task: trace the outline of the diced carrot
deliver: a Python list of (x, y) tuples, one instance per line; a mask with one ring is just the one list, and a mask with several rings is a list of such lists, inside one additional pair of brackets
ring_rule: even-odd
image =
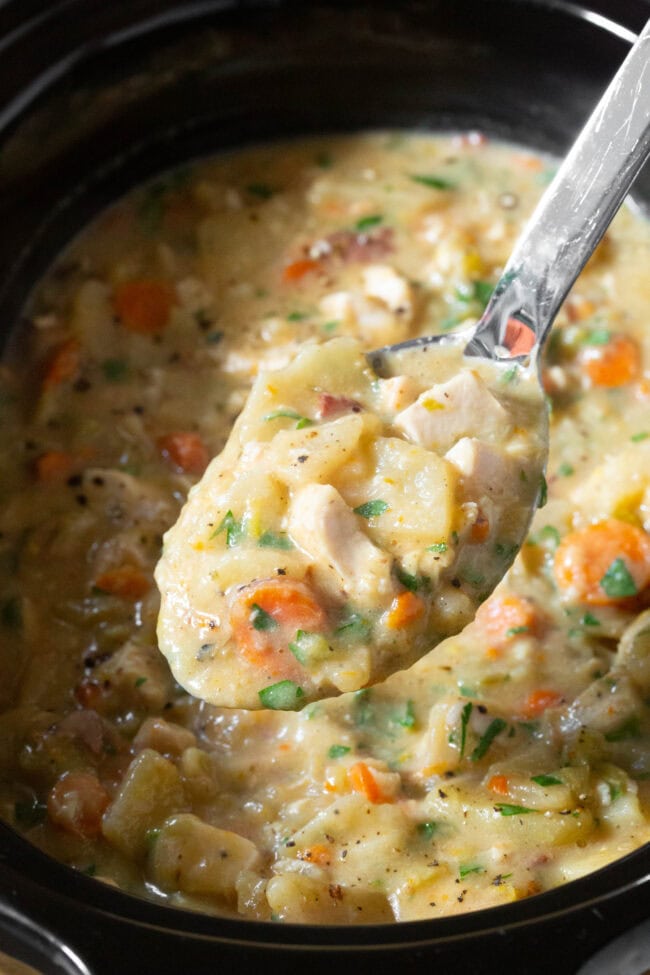
[(332, 859), (332, 853), (331, 848), (324, 844), (313, 844), (313, 845), (301, 851), (297, 855), (298, 859), (322, 866), (326, 866), (330, 864)]
[(510, 591), (496, 593), (481, 605), (476, 615), (476, 623), (480, 626), (488, 644), (488, 649), (499, 650), (504, 648), (518, 635), (524, 633), (537, 634), (540, 623), (539, 613), (533, 601)]
[(320, 266), (317, 260), (305, 259), (297, 259), (284, 266), (282, 273), (282, 281), (285, 283), (295, 283), (303, 279), (306, 275), (314, 272), (318, 270)]
[(563, 695), (556, 691), (549, 689), (537, 689), (528, 695), (522, 707), (520, 712), (522, 716), (530, 719), (539, 717), (545, 711), (549, 708), (559, 705), (563, 699)]
[(48, 815), (51, 821), (65, 831), (83, 838), (95, 838), (100, 835), (102, 815), (110, 803), (110, 797), (95, 774), (84, 772), (70, 771), (64, 773), (58, 780), (50, 792), (47, 802)]
[(116, 313), (121, 323), (127, 329), (138, 334), (151, 335), (160, 333), (168, 323), (171, 311), (176, 299), (175, 291), (168, 282), (155, 279), (142, 278), (124, 282), (115, 288), (113, 302)]
[(487, 784), (489, 790), (501, 796), (507, 796), (509, 793), (509, 786), (507, 777), (502, 774), (496, 774), (491, 777)]
[(425, 613), (425, 604), (423, 600), (413, 592), (406, 590), (396, 596), (393, 600), (386, 616), (386, 626), (390, 629), (399, 629), (406, 626), (418, 620)]
[(385, 794), (374, 776), (370, 767), (364, 762), (357, 762), (348, 769), (348, 779), (353, 790), (365, 796), (371, 802), (377, 804), (391, 802), (393, 797)]
[(637, 343), (631, 338), (625, 335), (618, 334), (613, 336), (610, 341), (602, 345), (590, 345), (585, 347), (581, 355), (581, 364), (592, 385), (605, 388), (616, 388), (632, 382), (638, 377), (640, 370), (640, 352)]
[(514, 318), (509, 318), (507, 322), (503, 343), (513, 357), (527, 354), (531, 351), (536, 341), (534, 332), (525, 324)]
[(475, 544), (479, 544), (484, 542), (489, 538), (490, 530), (490, 523), (486, 516), (479, 512), (479, 514), (470, 531), (470, 541)]
[[(554, 562), (554, 573), (559, 586), (575, 600), (597, 605), (614, 605), (627, 603), (650, 584), (650, 535), (641, 529), (627, 522), (613, 518), (589, 525), (566, 535), (556, 551)], [(628, 592), (615, 584), (616, 580), (608, 580), (607, 574), (613, 568), (617, 568), (619, 577), (622, 573), (628, 573), (631, 581)]]
[(80, 342), (74, 338), (69, 338), (54, 349), (47, 362), (43, 382), (44, 390), (50, 389), (75, 377), (78, 371), (80, 362)]
[[(326, 614), (316, 599), (311, 589), (303, 582), (284, 577), (255, 582), (237, 592), (231, 605), (230, 620), (235, 640), (243, 657), (257, 667), (264, 668), (269, 674), (287, 679), (293, 679), (301, 673), (301, 667), (287, 646), (295, 639), (297, 630), (315, 633), (321, 632), (327, 628)], [(254, 624), (259, 619), (260, 611), (271, 619), (261, 627)]]
[(108, 570), (100, 575), (95, 581), (95, 587), (105, 593), (136, 601), (144, 597), (150, 588), (150, 580), (141, 570), (133, 566), (127, 564)]
[(163, 456), (173, 467), (184, 473), (201, 474), (205, 471), (210, 459), (208, 451), (200, 435), (196, 433), (183, 431), (176, 431), (158, 438), (157, 445)]
[(67, 452), (55, 450), (49, 450), (37, 457), (34, 463), (34, 469), (37, 480), (43, 483), (51, 483), (64, 480), (68, 478), (76, 466), (76, 458), (71, 454)]

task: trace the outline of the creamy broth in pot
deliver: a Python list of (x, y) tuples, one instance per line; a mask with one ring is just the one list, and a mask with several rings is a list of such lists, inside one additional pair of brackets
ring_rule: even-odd
[[(391, 549), (380, 523), (404, 499), (348, 470), (336, 489), (364, 530), (396, 557), (376, 618), (352, 599), (329, 608), (328, 624), (358, 669), (352, 679), (337, 662), (325, 675), (340, 696), (298, 703), (276, 695), (262, 712), (209, 705), (177, 684), (157, 643), (160, 596), (153, 577), (164, 539), (209, 463), (223, 448), (258, 376), (282, 375), (331, 351), (336, 367), (380, 345), (469, 325), (479, 317), (523, 223), (534, 207), (553, 166), (549, 159), (472, 134), (444, 136), (397, 132), (326, 138), (245, 150), (167, 173), (108, 210), (70, 246), (35, 289), (0, 370), (0, 815), (45, 851), (76, 868), (135, 893), (199, 910), (263, 920), (355, 924), (439, 917), (521, 899), (581, 876), (637, 848), (650, 838), (650, 504), (649, 227), (628, 209), (621, 212), (562, 308), (545, 354), (543, 383), (551, 407), (548, 485), (522, 551), (494, 594), (486, 598), (481, 560), (466, 560), (448, 585), (477, 617), (408, 669), (372, 687), (363, 687), (378, 621), (398, 634), (448, 554), (454, 533), (475, 530), (474, 543), (498, 566), (514, 556), (506, 522), (477, 509), (461, 524), (454, 504), (476, 503), (457, 494), (422, 544), (428, 562), (404, 556), (419, 530), (401, 509), (389, 531), (411, 533), (408, 547)], [(290, 518), (307, 551), (313, 506), (303, 520), (287, 513), (253, 462), (250, 491), (214, 515), (194, 544), (212, 544), (230, 573), (226, 582), (200, 570), (207, 595), (259, 581), (267, 588), (246, 603), (245, 627), (255, 650), (274, 624), (273, 593), (296, 559)], [(290, 384), (259, 410), (257, 426), (296, 441), (323, 421), (358, 426), (360, 400), (375, 413), (380, 388), (370, 374), (338, 415), (346, 390), (317, 389), (313, 402), (290, 402)], [(328, 643), (321, 618), (298, 616), (292, 661), (320, 675)], [(215, 654), (208, 612), (187, 657), (197, 673)], [(428, 392), (392, 387), (391, 423)], [(470, 476), (459, 453), (444, 461), (449, 483)], [(503, 382), (508, 397), (521, 379), (514, 368)]]

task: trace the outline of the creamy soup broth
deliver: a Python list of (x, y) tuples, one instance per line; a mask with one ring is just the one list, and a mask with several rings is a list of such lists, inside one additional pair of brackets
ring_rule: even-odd
[[(470, 135), (371, 133), (250, 149), (169, 172), (108, 210), (62, 255), (35, 289), (0, 369), (0, 815), (42, 849), (74, 868), (138, 894), (204, 911), (275, 921), (354, 924), (435, 917), (520, 900), (590, 872), (648, 841), (650, 808), (650, 422), (648, 226), (628, 209), (621, 212), (560, 312), (544, 360), (543, 381), (551, 409), (551, 454), (540, 507), (520, 555), (492, 597), (482, 600), (480, 573), (466, 563), (460, 588), (480, 604), (475, 621), (406, 670), (373, 687), (308, 704), (299, 712), (218, 708), (190, 695), (175, 682), (155, 638), (160, 599), (153, 577), (164, 535), (176, 521), (187, 494), (225, 444), (259, 371), (287, 367), (301, 350), (333, 339), (356, 340), (362, 350), (476, 322), (522, 225), (552, 174), (551, 160)], [(248, 529), (241, 556), (277, 574), (287, 552), (276, 526), (246, 527), (237, 512), (222, 512), (219, 540), (230, 559)], [(338, 622), (350, 642), (368, 639), (368, 621), (352, 607)], [(489, 538), (492, 559), (507, 566), (514, 554), (506, 533)]]

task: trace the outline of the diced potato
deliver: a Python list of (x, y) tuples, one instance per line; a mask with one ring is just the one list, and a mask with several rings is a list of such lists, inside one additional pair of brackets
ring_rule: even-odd
[(286, 873), (272, 878), (267, 885), (267, 898), (274, 915), (284, 922), (308, 924), (363, 924), (392, 922), (394, 916), (385, 894), (378, 891), (366, 890), (357, 886), (345, 886), (334, 884), (296, 873)]
[(255, 868), (260, 860), (258, 850), (252, 842), (236, 833), (209, 825), (194, 815), (185, 813), (173, 816), (164, 823), (152, 844), (148, 864), (151, 875), (155, 883), (168, 890), (180, 890), (190, 894), (212, 896), (231, 901), (235, 900), (237, 893), (236, 884), (241, 873)]
[(184, 809), (186, 801), (180, 777), (176, 766), (153, 750), (145, 749), (134, 759), (116, 796), (104, 815), (102, 829), (104, 837), (124, 855), (133, 859), (141, 859), (147, 851), (147, 834), (158, 826), (173, 813)]

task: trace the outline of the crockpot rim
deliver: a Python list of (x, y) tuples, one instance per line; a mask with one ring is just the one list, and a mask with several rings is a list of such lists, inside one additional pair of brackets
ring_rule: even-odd
[[(346, 949), (366, 951), (469, 940), (490, 930), (510, 931), (528, 924), (582, 911), (650, 881), (650, 842), (595, 871), (553, 889), (516, 902), (440, 918), (366, 925), (320, 925), (251, 920), (246, 918), (199, 913), (112, 888), (43, 853), (9, 825), (0, 822), (0, 869), (6, 865), (18, 888), (21, 874), (14, 861), (31, 862), (35, 872), (29, 879), (59, 900), (74, 902), (80, 897), (88, 910), (137, 925), (170, 930), (170, 920), (178, 932), (230, 944), (255, 945), (272, 948)], [(296, 0), (193, 0), (186, 4), (172, 0), (169, 15), (145, 17), (130, 29), (108, 37), (100, 47), (118, 46), (178, 21), (187, 23), (218, 12), (268, 12), (301, 5)], [(629, 44), (635, 30), (613, 19), (622, 15), (613, 0), (490, 0), (488, 2), (534, 7), (579, 18)], [(14, 41), (64, 9), (76, 6), (85, 0), (45, 0), (46, 12), (34, 14), (17, 32), (0, 38), (0, 54)], [(31, 108), (53, 79), (39, 79), (31, 98), (3, 114), (0, 110), (0, 137)], [(98, 49), (91, 46), (61, 64), (61, 75), (54, 74), (54, 82)], [(635, 11), (648, 10), (647, 0), (625, 0), (628, 25)], [(344, 0), (316, 0), (315, 6), (344, 6)], [(8, 0), (0, 15), (17, 7), (20, 0)], [(635, 869), (633, 878), (624, 876), (632, 865)], [(327, 940), (313, 940), (315, 934)], [(390, 7), (390, 0), (381, 3)]]

